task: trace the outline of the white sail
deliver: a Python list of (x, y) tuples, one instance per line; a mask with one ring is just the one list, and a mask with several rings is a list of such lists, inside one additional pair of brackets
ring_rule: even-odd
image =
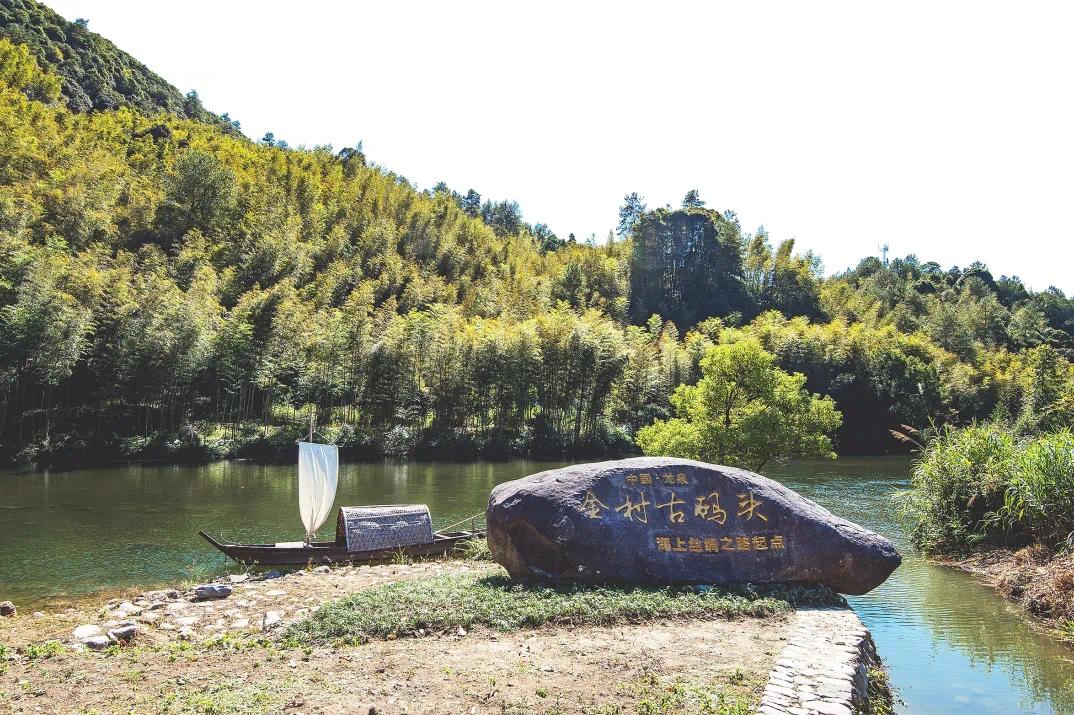
[(326, 520), (334, 504), (337, 486), (338, 472), (338, 451), (335, 445), (299, 442), (299, 505), (302, 521), (305, 528), (307, 542), (312, 541), (315, 533)]

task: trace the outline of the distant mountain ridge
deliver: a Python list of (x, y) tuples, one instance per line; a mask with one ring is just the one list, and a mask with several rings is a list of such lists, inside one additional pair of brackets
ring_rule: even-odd
[(147, 115), (163, 112), (182, 118), (192, 119), (229, 128), (231, 123), (204, 109), (197, 98), (184, 96), (179, 90), (107, 39), (91, 31), (81, 24), (70, 22), (46, 6), (33, 0), (0, 0), (0, 36), (28, 46), (42, 68), (62, 78), (62, 95), (68, 107), (75, 112), (114, 109), (121, 106), (129, 106)]

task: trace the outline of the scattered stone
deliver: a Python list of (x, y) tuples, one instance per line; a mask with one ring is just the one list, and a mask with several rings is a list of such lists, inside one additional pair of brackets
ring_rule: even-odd
[(112, 642), (107, 635), (97, 635), (82, 639), (81, 643), (92, 650), (101, 650), (111, 645)]
[(274, 589), (269, 591), (265, 593), (266, 596), (275, 597), (283, 596), (287, 594), (287, 592), (283, 590), (278, 589)]
[(235, 620), (231, 625), (232, 630), (243, 630), (249, 627), (250, 622), (248, 618), (242, 618)]
[(182, 640), (192, 640), (195, 634), (193, 629), (188, 626), (181, 628), (178, 632), (178, 637)]
[(234, 584), (243, 583), (249, 579), (249, 574), (232, 574), (228, 576), (228, 578), (230, 583)]
[(275, 611), (269, 611), (264, 614), (262, 621), (262, 629), (266, 630), (274, 627), (280, 623), (282, 619), (281, 614)]
[(137, 615), (143, 610), (129, 601), (124, 601), (116, 607), (116, 612), (125, 612), (131, 615)]
[(283, 575), (280, 571), (276, 570), (272, 570), (262, 574), (261, 579), (266, 580), (281, 578)]
[(547, 582), (620, 582), (650, 584), (702, 584), (820, 582), (844, 594), (864, 594), (882, 583), (902, 561), (891, 541), (841, 518), (776, 482), (748, 471), (683, 459), (644, 457), (553, 469), (497, 486), (491, 493), (487, 514), (488, 542), (493, 557), (516, 579), (531, 578)]
[(177, 613), (189, 609), (192, 605), (184, 601), (176, 601), (167, 605), (165, 609), (169, 614)]
[(45, 613), (40, 611), (36, 611), (31, 614), (33, 618), (38, 619), (45, 617)]
[(322, 575), (329, 574), (331, 570), (329, 566), (325, 565), (321, 565), (316, 567), (312, 569), (312, 573), (315, 574)]
[(460, 637), (466, 636), (467, 632), (464, 628), (460, 626), (457, 631), (456, 635)]
[(90, 624), (86, 624), (76, 628), (73, 632), (73, 635), (76, 640), (83, 641), (88, 638), (99, 635), (103, 632), (99, 626)]
[(226, 584), (204, 584), (197, 586), (194, 590), (195, 598), (199, 600), (216, 599), (225, 598), (231, 595), (233, 591), (233, 587)]
[(8, 617), (17, 615), (17, 610), (12, 601), (2, 601), (0, 604), (0, 616)]
[(138, 627), (134, 624), (130, 624), (113, 629), (108, 632), (109, 638), (119, 641), (125, 642), (134, 638), (138, 631)]
[(194, 616), (189, 616), (187, 617), (181, 617), (176, 619), (176, 624), (182, 627), (188, 627), (197, 624), (201, 618)]

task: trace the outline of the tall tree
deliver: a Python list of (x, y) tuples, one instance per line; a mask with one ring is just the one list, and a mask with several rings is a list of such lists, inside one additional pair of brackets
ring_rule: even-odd
[(617, 234), (622, 237), (628, 236), (632, 233), (635, 226), (647, 209), (644, 199), (636, 192), (632, 192), (624, 197), (624, 203), (619, 209), (619, 220), (617, 230)]
[(789, 374), (775, 367), (774, 357), (752, 339), (711, 348), (701, 363), (702, 377), (696, 386), (681, 385), (671, 398), (677, 417), (666, 421), (659, 420), (637, 432), (637, 442), (646, 454), (685, 457), (759, 470), (772, 462), (793, 457), (835, 458), (830, 435), (840, 426), (841, 416), (831, 398), (810, 395), (805, 388), (805, 377), (800, 374)]
[(705, 207), (705, 201), (700, 198), (699, 192), (695, 189), (690, 189), (684, 197), (682, 204), (682, 209), (701, 208)]

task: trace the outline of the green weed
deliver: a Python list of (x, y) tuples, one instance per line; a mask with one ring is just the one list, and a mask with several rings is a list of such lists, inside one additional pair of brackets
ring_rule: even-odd
[[(562, 588), (523, 585), (499, 575), (451, 574), (375, 586), (329, 604), (289, 628), (284, 635), (284, 643), (343, 641), (361, 643), (370, 639), (411, 635), (419, 629), (438, 631), (481, 626), (502, 631), (536, 627), (549, 623), (561, 625), (602, 625), (645, 622), (657, 618), (725, 618), (745, 616), (761, 617), (790, 610), (791, 603), (803, 597), (795, 588), (769, 589), (712, 589), (591, 586), (578, 585)], [(807, 594), (832, 598), (830, 590), (810, 589)]]

